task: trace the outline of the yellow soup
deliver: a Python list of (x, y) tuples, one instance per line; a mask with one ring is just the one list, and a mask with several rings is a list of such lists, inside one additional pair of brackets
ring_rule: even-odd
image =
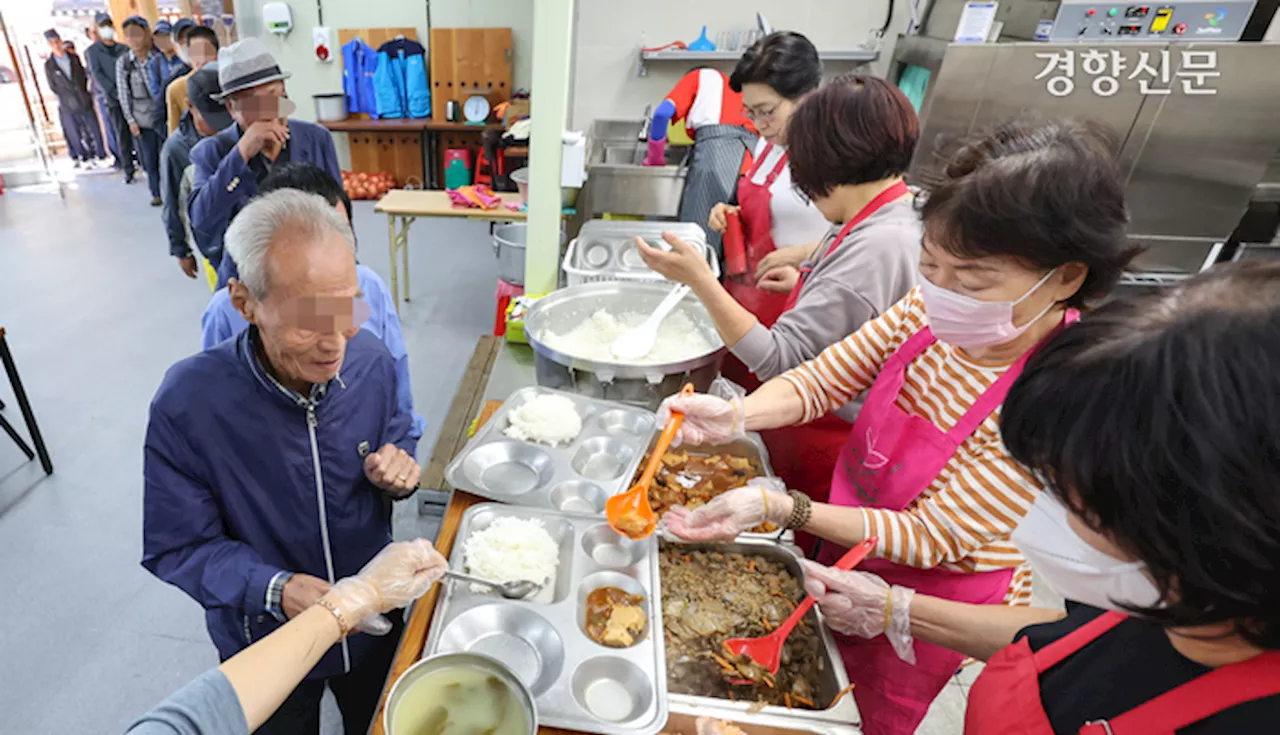
[(398, 704), (394, 712), (392, 735), (526, 735), (529, 731), (528, 717), (520, 699), (507, 683), (498, 677), (479, 669), (457, 666), (430, 673), (415, 683)]

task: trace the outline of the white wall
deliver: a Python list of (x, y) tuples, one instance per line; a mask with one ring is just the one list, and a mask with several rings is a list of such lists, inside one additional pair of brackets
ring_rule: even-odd
[[(762, 12), (776, 30), (795, 30), (808, 36), (819, 49), (848, 49), (869, 42), (869, 33), (883, 25), (888, 0), (654, 0), (641, 2), (613, 0), (577, 0), (576, 51), (571, 126), (585, 130), (594, 118), (640, 118), (647, 104), (656, 104), (691, 66), (669, 61), (649, 64), (647, 77), (637, 76), (638, 49), (642, 47), (659, 46), (675, 40), (695, 41), (703, 24), (708, 24), (708, 36), (714, 43), (718, 31), (731, 30), (736, 23), (741, 30), (755, 29), (755, 12)], [(909, 9), (905, 0), (896, 0), (894, 19), (881, 50), (881, 60), (870, 67), (874, 73), (884, 73), (892, 41), (907, 25)], [(853, 69), (850, 63), (826, 63), (828, 73), (843, 73)], [(732, 70), (733, 64), (717, 64), (726, 74)]]
[[(340, 49), (335, 49), (335, 61), (323, 63), (316, 60), (312, 51), (311, 29), (318, 24), (316, 3), (309, 0), (294, 0), (290, 3), (295, 28), (285, 38), (263, 33), (264, 41), (277, 58), (282, 68), (294, 74), (288, 83), (289, 94), (299, 106), (298, 118), (315, 119), (311, 95), (342, 92)], [(513, 83), (517, 88), (530, 86), (533, 0), (432, 0), (430, 6), (432, 27), (511, 27), (513, 31)], [(427, 3), (423, 0), (322, 0), (324, 24), (333, 30), (335, 45), (339, 28), (414, 27), (421, 43), (427, 47)], [(263, 0), (238, 0), (236, 6), (238, 23), (248, 31), (251, 19), (246, 17), (246, 13), (260, 16)]]

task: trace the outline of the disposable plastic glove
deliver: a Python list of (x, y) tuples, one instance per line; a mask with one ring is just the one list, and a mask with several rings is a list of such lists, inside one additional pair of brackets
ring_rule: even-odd
[(658, 427), (665, 425), (674, 409), (683, 412), (684, 416), (681, 426), (673, 440), (672, 447), (686, 443), (697, 445), (708, 444), (720, 444), (745, 437), (745, 393), (742, 388), (724, 378), (716, 378), (709, 393), (683, 397), (678, 394), (665, 399), (656, 412)]
[(390, 621), (381, 614), (404, 606), (421, 596), (437, 581), (443, 577), (449, 562), (425, 539), (388, 544), (354, 576), (341, 579), (322, 598), (334, 606), (348, 625), (355, 629), (375, 635), (384, 635), (392, 629)]
[(705, 717), (700, 717), (694, 722), (697, 729), (697, 735), (746, 735), (745, 731), (730, 723)]
[(680, 506), (674, 506), (662, 517), (663, 530), (679, 539), (696, 542), (729, 541), (767, 521), (782, 526), (789, 519), (795, 501), (786, 493), (784, 484), (775, 478), (762, 478), (752, 479), (748, 485), (724, 493), (705, 505), (693, 510)]
[(806, 592), (815, 599), (828, 627), (842, 634), (870, 639), (882, 634), (886, 636), (897, 655), (906, 662), (914, 664), (916, 660), (910, 628), (910, 605), (915, 593), (912, 589), (888, 584), (878, 576), (866, 572), (838, 570), (803, 559)]

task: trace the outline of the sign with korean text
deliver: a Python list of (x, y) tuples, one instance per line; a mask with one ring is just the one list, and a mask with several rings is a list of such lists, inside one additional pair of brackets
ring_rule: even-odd
[(1033, 79), (1043, 81), (1050, 96), (1065, 97), (1081, 90), (1103, 98), (1113, 96), (1126, 86), (1134, 85), (1142, 95), (1160, 95), (1181, 94), (1189, 96), (1217, 95), (1214, 80), (1220, 77), (1216, 50), (1158, 50), (1109, 47), (1104, 49), (1064, 49), (1034, 54), (1045, 65)]

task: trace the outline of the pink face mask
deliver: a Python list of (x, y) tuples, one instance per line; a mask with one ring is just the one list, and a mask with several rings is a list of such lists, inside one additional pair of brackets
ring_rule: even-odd
[(931, 330), (937, 339), (965, 350), (981, 348), (1013, 341), (1047, 313), (1056, 304), (1052, 301), (1036, 316), (1019, 327), (1013, 323), (1013, 309), (1042, 286), (1056, 271), (1056, 267), (1043, 277), (1016, 301), (983, 301), (939, 287), (926, 279), (921, 280), (921, 294)]

